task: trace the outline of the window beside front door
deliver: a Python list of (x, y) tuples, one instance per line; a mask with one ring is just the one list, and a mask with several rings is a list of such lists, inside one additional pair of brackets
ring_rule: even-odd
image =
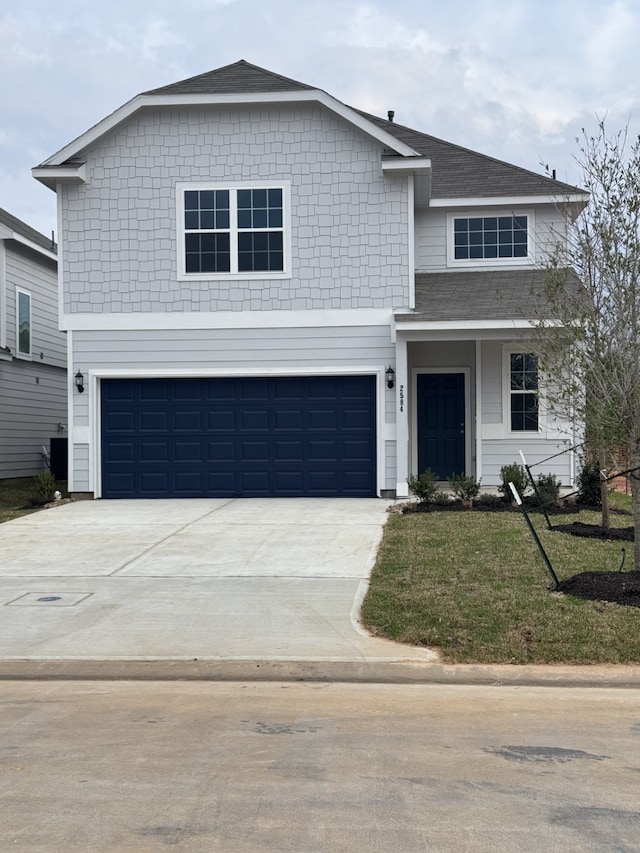
[(524, 352), (509, 352), (509, 429), (513, 432), (537, 432), (539, 425), (538, 387), (538, 360), (535, 354)]

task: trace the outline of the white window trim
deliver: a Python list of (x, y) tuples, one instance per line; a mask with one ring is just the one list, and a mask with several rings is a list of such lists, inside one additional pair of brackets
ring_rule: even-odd
[[(181, 281), (253, 280), (286, 279), (291, 278), (291, 181), (244, 181), (229, 183), (223, 183), (213, 180), (209, 182), (176, 182), (176, 201), (177, 259), (177, 279)], [(232, 197), (238, 189), (281, 189), (283, 200), (283, 271), (234, 272), (214, 273), (187, 273), (185, 251), (184, 204), (184, 195), (186, 190), (229, 190)], [(236, 203), (234, 199), (231, 203), (231, 216), (233, 217)], [(233, 226), (230, 230), (232, 236), (238, 232)]]
[[(534, 262), (534, 248), (535, 218), (533, 209), (499, 210), (489, 208), (482, 210), (464, 210), (447, 213), (447, 266), (453, 268), (463, 268), (502, 269), (510, 267), (521, 267), (531, 266)], [(523, 258), (456, 259), (454, 253), (454, 221), (458, 219), (496, 217), (502, 216), (527, 216), (527, 256)]]
[(511, 430), (511, 408), (510, 404), (511, 398), (510, 378), (511, 378), (510, 358), (511, 354), (521, 354), (528, 353), (535, 354), (535, 347), (527, 347), (526, 344), (518, 346), (512, 344), (503, 346), (502, 355), (503, 421), (505, 435), (510, 437), (525, 436), (543, 436), (545, 431), (543, 425), (544, 415), (542, 402), (540, 370), (538, 368), (538, 430)]
[[(15, 320), (16, 336), (15, 357), (26, 360), (32, 360), (33, 342), (32, 305), (32, 296), (30, 292), (23, 288), (16, 287), (15, 292)], [(19, 300), (21, 294), (27, 296), (29, 301), (29, 352), (25, 353), (20, 350), (20, 323)]]

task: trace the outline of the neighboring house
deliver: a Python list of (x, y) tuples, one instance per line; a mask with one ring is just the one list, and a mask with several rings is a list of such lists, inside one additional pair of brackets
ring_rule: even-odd
[(67, 412), (66, 355), (66, 335), (59, 330), (56, 245), (48, 238), (0, 208), (0, 479), (35, 475), (44, 468), (43, 447), (49, 452), (50, 439), (66, 436)]
[[(527, 338), (537, 314), (543, 275), (537, 267), (555, 236), (586, 203), (580, 190), (348, 107), (323, 91), (242, 62), (137, 96), (32, 171), (36, 178), (57, 192), (61, 240), (62, 328), (68, 330), (69, 364), (82, 388), (70, 397), (71, 491), (97, 497), (407, 495), (407, 477), (430, 466), (442, 480), (459, 470), (495, 486), (502, 464), (518, 461), (521, 448), (532, 464), (568, 446), (572, 433), (538, 407), (538, 367)], [(571, 453), (541, 468), (571, 482)]]

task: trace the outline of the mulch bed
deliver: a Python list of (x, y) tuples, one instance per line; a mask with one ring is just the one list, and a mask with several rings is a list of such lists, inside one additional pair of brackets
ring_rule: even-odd
[(585, 538), (594, 538), (621, 541), (634, 541), (634, 526), (622, 528), (612, 527), (606, 532), (601, 525), (589, 524), (581, 522), (572, 522), (574, 523), (558, 525), (553, 524), (553, 530)]
[(586, 600), (610, 602), (625, 606), (640, 607), (640, 572), (584, 572), (559, 583), (558, 588), (559, 592)]

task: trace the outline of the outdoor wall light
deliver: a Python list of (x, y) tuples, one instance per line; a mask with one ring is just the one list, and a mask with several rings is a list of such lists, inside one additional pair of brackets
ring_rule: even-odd
[(80, 394), (84, 392), (84, 377), (81, 371), (79, 369), (74, 378), (75, 382), (75, 386)]
[(390, 390), (394, 387), (395, 381), (395, 370), (390, 366), (386, 369), (385, 375), (387, 382), (387, 386)]

